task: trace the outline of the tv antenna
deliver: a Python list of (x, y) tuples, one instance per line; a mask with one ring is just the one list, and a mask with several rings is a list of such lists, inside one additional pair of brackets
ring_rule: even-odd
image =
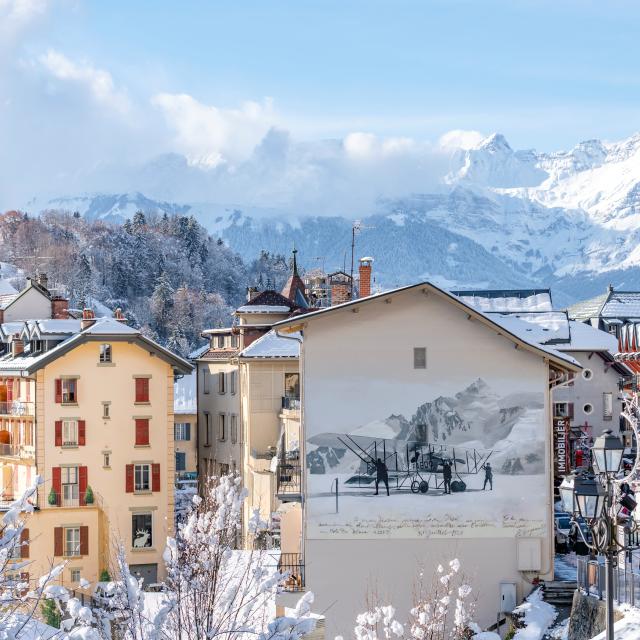
[(355, 220), (352, 225), (351, 259), (350, 286), (350, 299), (353, 300), (354, 298), (354, 268), (355, 246), (355, 239), (357, 234), (366, 229), (374, 229), (375, 227), (371, 226), (367, 226), (363, 224), (361, 220)]

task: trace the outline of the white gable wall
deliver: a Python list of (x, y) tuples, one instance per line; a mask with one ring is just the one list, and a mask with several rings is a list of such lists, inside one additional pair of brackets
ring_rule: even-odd
[[(518, 537), (533, 539), (541, 548), (540, 576), (551, 576), (553, 552), (550, 400), (548, 389), (548, 367), (543, 357), (520, 348), (432, 292), (426, 295), (420, 289), (396, 293), (388, 304), (382, 299), (360, 305), (356, 314), (351, 307), (315, 318), (305, 327), (302, 359), (303, 383), (303, 430), (307, 457), (316, 446), (308, 441), (319, 434), (363, 432), (394, 414), (410, 420), (417, 407), (440, 397), (454, 398), (481, 377), (495, 397), (500, 409), (530, 402), (535, 395), (537, 409), (522, 408), (523, 420), (512, 434), (526, 468), (527, 438), (535, 438), (541, 454), (536, 473), (509, 475), (499, 473), (507, 460), (508, 443), (500, 440), (501, 453), (494, 453), (494, 493), (481, 491), (484, 475), (464, 476), (470, 490), (462, 494), (446, 495), (432, 487), (427, 495), (391, 489), (391, 496), (373, 496), (373, 486), (355, 494), (345, 483), (344, 469), (327, 469), (325, 474), (307, 474), (305, 492), (305, 541), (306, 585), (315, 595), (315, 609), (327, 612), (327, 636), (352, 633), (356, 613), (364, 610), (366, 596), (374, 589), (384, 600), (409, 609), (417, 573), (423, 569), (428, 580), (437, 565), (458, 557), (471, 583), (478, 586), (477, 619), (484, 627), (497, 620), (500, 581), (515, 582), (520, 599), (532, 588), (518, 571)], [(427, 347), (427, 369), (413, 369), (413, 347)], [(336, 476), (340, 481), (339, 514), (335, 514), (331, 485)], [(473, 422), (474, 408), (468, 406), (461, 412)], [(500, 427), (498, 418), (490, 421), (490, 428)], [(452, 433), (452, 439), (464, 440), (464, 434)], [(488, 408), (478, 407), (478, 417)]]
[(4, 310), (4, 322), (19, 321), (33, 319), (51, 319), (51, 302), (49, 298), (33, 287), (30, 287)]

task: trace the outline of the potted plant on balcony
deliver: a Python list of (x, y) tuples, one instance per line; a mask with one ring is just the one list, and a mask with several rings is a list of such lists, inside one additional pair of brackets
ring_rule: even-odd
[(91, 487), (89, 486), (88, 485), (86, 490), (85, 497), (85, 503), (86, 505), (90, 505), (94, 503), (94, 495)]
[(48, 504), (52, 506), (57, 506), (58, 504), (58, 497), (57, 493), (53, 487), (52, 487), (48, 496)]

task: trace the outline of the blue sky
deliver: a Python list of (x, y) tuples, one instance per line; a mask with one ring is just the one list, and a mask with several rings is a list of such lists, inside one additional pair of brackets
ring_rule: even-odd
[[(588, 138), (620, 139), (640, 130), (640, 40), (637, 36), (640, 6), (633, 2), (493, 0), (244, 1), (0, 0), (0, 127), (0, 138), (12, 163), (0, 164), (0, 188), (15, 192), (15, 198), (30, 192), (93, 188), (114, 178), (113, 167), (126, 162), (143, 162), (161, 154), (178, 153), (194, 163), (212, 167), (246, 161), (272, 126), (285, 131), (297, 142), (344, 139), (353, 132), (432, 145), (445, 133), (455, 129), (503, 133), (514, 148), (562, 149)], [(26, 170), (42, 184), (42, 190), (25, 183)]]

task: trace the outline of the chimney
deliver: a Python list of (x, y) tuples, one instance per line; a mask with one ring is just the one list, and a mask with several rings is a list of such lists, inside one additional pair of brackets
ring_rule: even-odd
[(48, 290), (48, 278), (46, 273), (41, 273), (37, 274), (36, 279), (37, 283), (42, 287)]
[(333, 306), (350, 301), (350, 295), (351, 291), (350, 284), (350, 276), (341, 272), (331, 274), (329, 279), (331, 288), (331, 305)]
[(51, 315), (52, 319), (68, 319), (69, 317), (68, 311), (69, 301), (66, 299), (59, 296), (55, 296), (51, 301)]
[(24, 352), (24, 342), (21, 338), (19, 333), (17, 333), (12, 336), (11, 349), (12, 357), (16, 357)]
[(362, 298), (367, 297), (371, 295), (371, 278), (373, 257), (362, 257), (359, 262), (359, 297)]
[(92, 309), (84, 308), (81, 323), (81, 330), (83, 331), (87, 329), (92, 326), (96, 322), (94, 313)]
[(114, 313), (114, 317), (116, 320), (125, 324), (129, 321), (127, 319), (124, 315), (121, 308), (117, 307)]
[(246, 298), (248, 302), (252, 301), (260, 292), (257, 287), (248, 287), (247, 290), (247, 298)]

